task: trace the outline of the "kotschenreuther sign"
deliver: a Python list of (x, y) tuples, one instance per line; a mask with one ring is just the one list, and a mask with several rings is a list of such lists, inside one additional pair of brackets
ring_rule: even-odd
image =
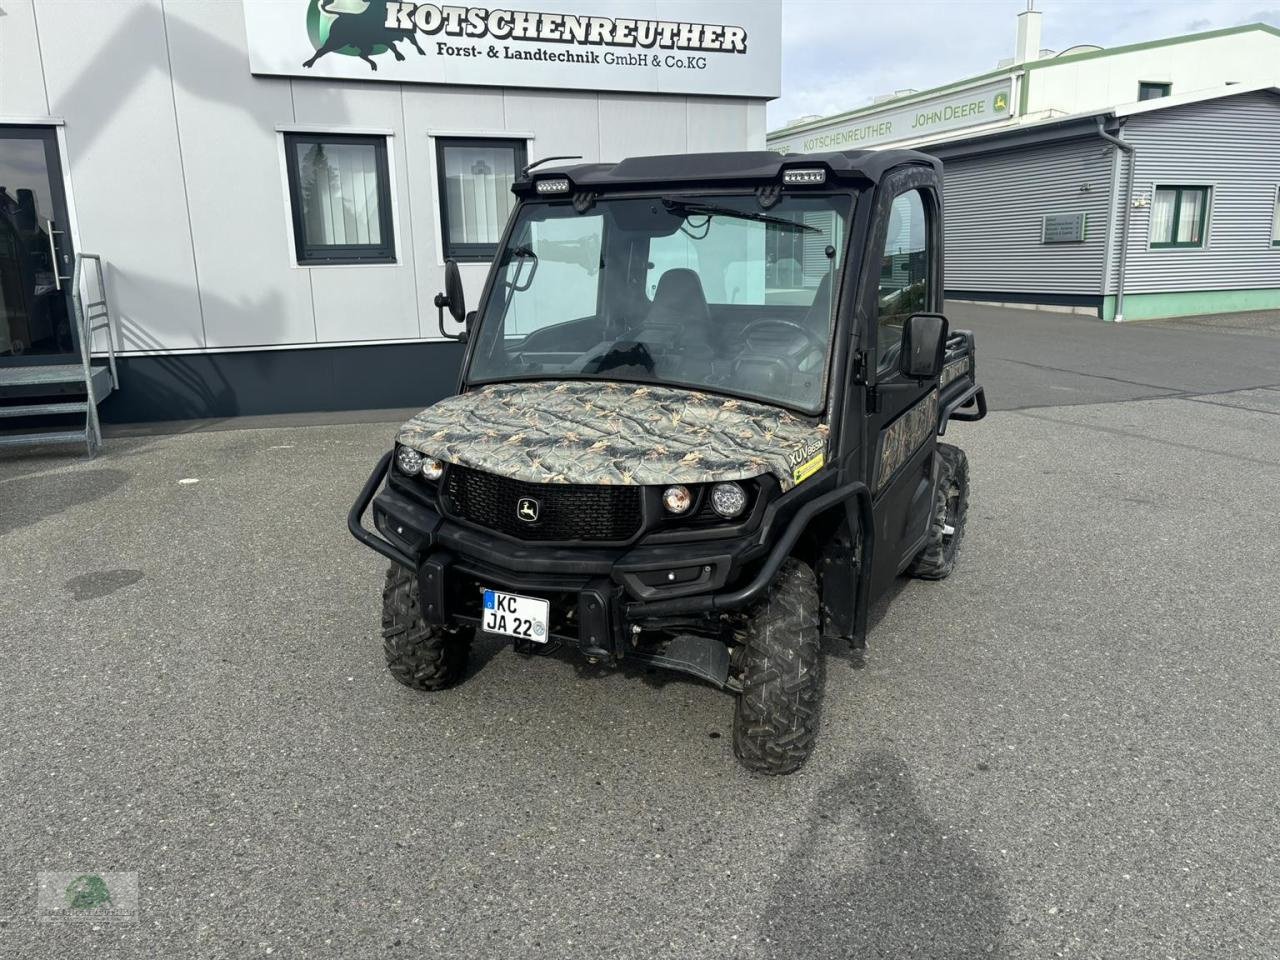
[(780, 93), (780, 0), (689, 0), (677, 4), (660, 0), (521, 0), (519, 8), (462, 5), (396, 0), (243, 0), (251, 70), (255, 74), (450, 84), (775, 97)]
[(1005, 78), (990, 83), (944, 94), (901, 105), (891, 105), (835, 120), (827, 124), (817, 123), (801, 131), (790, 133), (783, 131), (769, 139), (769, 149), (803, 153), (857, 149), (916, 139), (1006, 119), (1012, 115), (1012, 79)]

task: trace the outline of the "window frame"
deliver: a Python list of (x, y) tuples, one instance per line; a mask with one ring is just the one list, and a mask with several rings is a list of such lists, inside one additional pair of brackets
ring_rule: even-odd
[(445, 149), (449, 147), (466, 147), (479, 148), (499, 146), (512, 146), (514, 155), (514, 167), (517, 179), (528, 162), (528, 138), (523, 136), (434, 136), (434, 155), (436, 171), (436, 191), (440, 223), (440, 249), (444, 260), (452, 259), (460, 263), (492, 262), (496, 257), (500, 246), (505, 223), (498, 224), (498, 239), (491, 243), (453, 243), (450, 239), (450, 227), (446, 188)]
[[(293, 232), (295, 262), (300, 266), (372, 265), (397, 263), (395, 219), (392, 198), (391, 176), (387, 134), (375, 134), (312, 132), (290, 130), (282, 132), (291, 221)], [(378, 183), (377, 198), (379, 222), (384, 231), (384, 240), (377, 244), (311, 244), (306, 238), (302, 209), (297, 144), (341, 144), (374, 146)]]
[[(908, 187), (894, 194), (890, 202), (890, 206), (899, 199), (913, 193), (918, 195), (922, 207), (924, 222), (924, 246), (925, 270), (924, 286), (925, 300), (924, 309), (915, 312), (934, 312), (936, 275), (939, 271), (935, 263), (936, 253), (942, 239), (936, 235), (938, 219), (936, 195), (931, 187), (921, 184)], [(876, 284), (873, 319), (876, 336), (876, 356), (875, 363), (877, 380), (891, 376), (895, 370), (899, 353), (888, 349), (893, 346), (900, 347), (901, 339), (900, 327), (898, 341), (893, 344), (885, 343), (882, 334), (885, 327), (881, 319), (878, 284), (879, 273)], [(878, 261), (882, 266), (889, 239), (886, 221), (886, 235), (881, 241)]]
[[(1141, 102), (1149, 100), (1159, 99), (1170, 96), (1172, 92), (1172, 83), (1161, 81), (1140, 81), (1138, 85), (1138, 101)], [(1161, 92), (1154, 96), (1143, 96), (1144, 92), (1150, 89), (1159, 89)]]
[(1170, 238), (1176, 238), (1179, 230), (1182, 200), (1183, 193), (1200, 192), (1203, 196), (1203, 212), (1199, 241), (1178, 241), (1174, 239), (1167, 241), (1157, 241), (1151, 236), (1149, 227), (1149, 249), (1200, 249), (1207, 246), (1211, 218), (1212, 186), (1205, 184), (1154, 184), (1152, 194), (1152, 207), (1154, 207), (1156, 194), (1161, 191), (1174, 191), (1174, 202), (1170, 233)]
[(1271, 244), (1271, 248), (1280, 248), (1280, 184), (1276, 184), (1273, 195), (1273, 218)]

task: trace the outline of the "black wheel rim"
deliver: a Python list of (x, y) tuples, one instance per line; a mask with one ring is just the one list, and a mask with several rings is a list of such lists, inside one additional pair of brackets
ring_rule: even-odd
[(952, 486), (948, 491), (944, 515), (944, 530), (942, 540), (944, 549), (951, 549), (955, 542), (958, 531), (960, 492), (958, 486)]

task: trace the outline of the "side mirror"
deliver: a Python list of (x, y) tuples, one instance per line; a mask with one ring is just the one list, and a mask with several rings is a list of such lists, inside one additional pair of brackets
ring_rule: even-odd
[(445, 334), (443, 320), (443, 310), (447, 308), (455, 322), (463, 325), (463, 329), (455, 338), (465, 339), (467, 332), (466, 326), (468, 319), (465, 303), (465, 296), (458, 266), (452, 258), (445, 262), (445, 289), (443, 293), (437, 293), (433, 302), (440, 312), (441, 332)]
[(903, 328), (901, 347), (898, 359), (898, 370), (903, 376), (919, 380), (935, 379), (940, 376), (944, 361), (946, 343), (948, 332), (948, 322), (944, 315), (921, 313), (909, 316)]

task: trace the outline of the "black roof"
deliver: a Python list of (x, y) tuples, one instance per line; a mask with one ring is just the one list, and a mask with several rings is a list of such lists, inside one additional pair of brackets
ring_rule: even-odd
[(568, 177), (575, 189), (593, 189), (601, 192), (654, 185), (686, 185), (702, 183), (712, 186), (777, 182), (786, 168), (825, 166), (831, 177), (877, 183), (889, 170), (905, 165), (928, 165), (941, 172), (941, 160), (914, 150), (887, 149), (798, 154), (784, 154), (773, 151), (757, 151), (679, 154), (629, 158), (616, 163), (595, 163), (539, 166), (514, 184), (515, 192), (522, 195), (533, 191), (533, 181), (546, 177)]

